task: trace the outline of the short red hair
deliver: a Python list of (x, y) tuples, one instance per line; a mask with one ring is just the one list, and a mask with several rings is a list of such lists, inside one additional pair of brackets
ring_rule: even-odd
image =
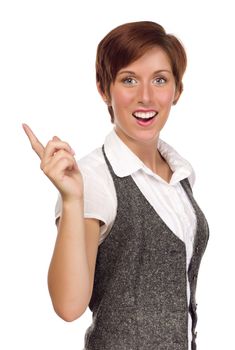
[[(187, 58), (185, 50), (180, 40), (171, 34), (167, 34), (162, 26), (154, 22), (148, 21), (142, 21), (123, 24), (115, 28), (111, 31), (102, 39), (97, 48), (96, 63), (96, 80), (99, 85), (100, 91), (110, 98), (110, 84), (115, 81), (116, 76), (119, 70), (143, 56), (148, 50), (156, 46), (160, 47), (165, 51), (169, 58), (175, 80), (177, 90), (181, 93), (183, 88), (182, 78), (186, 68), (187, 62)], [(112, 107), (110, 105), (108, 109), (111, 116), (111, 120), (113, 123), (114, 117)]]

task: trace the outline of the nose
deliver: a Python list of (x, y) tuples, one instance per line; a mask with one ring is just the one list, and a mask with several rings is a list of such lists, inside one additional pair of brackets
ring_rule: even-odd
[(148, 105), (152, 103), (153, 99), (153, 89), (154, 87), (148, 82), (140, 84), (138, 92), (138, 103), (145, 104), (143, 105)]

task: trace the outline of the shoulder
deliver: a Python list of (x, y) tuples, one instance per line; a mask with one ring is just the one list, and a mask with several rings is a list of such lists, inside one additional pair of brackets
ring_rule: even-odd
[(101, 198), (104, 200), (111, 200), (115, 201), (116, 193), (112, 177), (107, 165), (102, 151), (102, 147), (99, 147), (77, 161), (77, 163), (82, 175), (84, 186), (84, 191), (85, 199), (90, 201), (96, 198)]
[(81, 158), (77, 160), (78, 165), (83, 169), (90, 167), (92, 164), (92, 167), (98, 167), (103, 164), (105, 162), (102, 151), (102, 147), (98, 147), (86, 155)]
[(102, 151), (102, 147), (96, 149), (77, 161), (80, 170), (83, 178), (84, 188), (84, 218), (95, 218), (100, 220), (103, 224), (101, 227), (100, 236), (100, 243), (110, 230), (114, 221), (116, 215), (117, 203), (116, 193), (112, 177), (110, 173)]
[(89, 153), (85, 156), (77, 160), (77, 163), (82, 175), (85, 182), (91, 180), (100, 182), (104, 183), (108, 181), (109, 182), (110, 182), (110, 178), (111, 176), (108, 170), (107, 164), (106, 164), (102, 150), (102, 147), (100, 147), (95, 149)]

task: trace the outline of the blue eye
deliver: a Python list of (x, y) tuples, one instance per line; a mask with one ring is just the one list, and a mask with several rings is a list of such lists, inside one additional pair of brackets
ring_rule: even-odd
[(122, 81), (124, 84), (129, 85), (133, 85), (137, 83), (137, 82), (134, 78), (130, 77), (126, 77), (128, 78), (124, 78)]
[(162, 85), (166, 83), (168, 81), (163, 77), (157, 77), (159, 78), (155, 78), (154, 81), (156, 85)]

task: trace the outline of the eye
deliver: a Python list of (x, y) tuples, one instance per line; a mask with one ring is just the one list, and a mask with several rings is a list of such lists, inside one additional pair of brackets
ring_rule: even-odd
[(122, 82), (126, 85), (135, 85), (137, 83), (136, 79), (135, 79), (131, 77), (127, 77), (123, 79), (122, 78)]
[(154, 79), (154, 84), (159, 85), (164, 85), (167, 81), (167, 79), (163, 77), (158, 77)]

